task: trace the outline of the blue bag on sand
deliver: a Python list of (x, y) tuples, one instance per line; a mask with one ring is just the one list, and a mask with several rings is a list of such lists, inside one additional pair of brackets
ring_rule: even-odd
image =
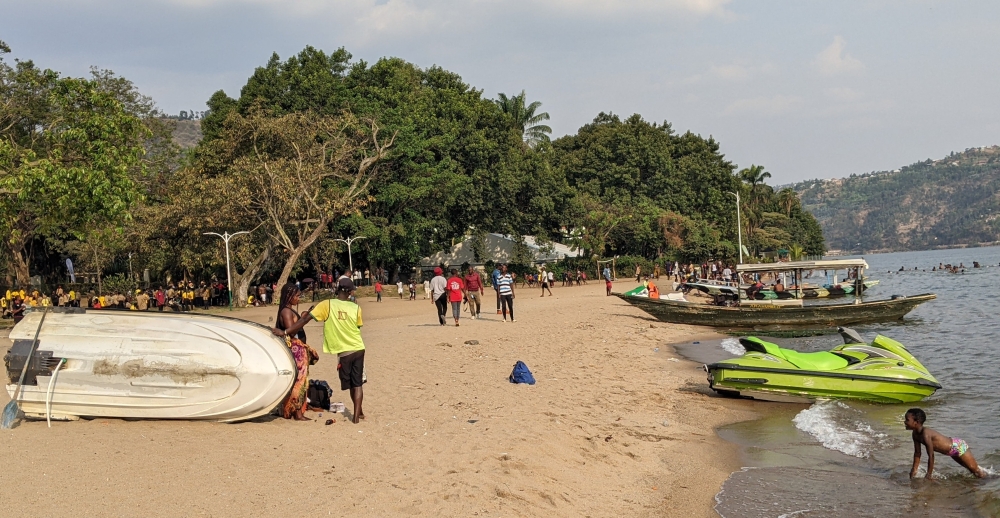
[(508, 380), (512, 383), (525, 383), (531, 385), (535, 385), (535, 379), (526, 364), (521, 361), (517, 361)]

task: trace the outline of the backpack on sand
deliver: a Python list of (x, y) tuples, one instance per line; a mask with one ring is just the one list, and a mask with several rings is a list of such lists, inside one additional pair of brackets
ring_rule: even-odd
[(535, 380), (531, 372), (528, 368), (526, 364), (521, 361), (517, 361), (508, 380), (512, 383), (525, 383), (531, 385), (535, 385)]

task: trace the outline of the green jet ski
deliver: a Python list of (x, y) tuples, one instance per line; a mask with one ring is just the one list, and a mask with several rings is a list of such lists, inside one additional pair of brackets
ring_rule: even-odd
[(933, 394), (941, 386), (925, 367), (898, 342), (878, 334), (871, 343), (867, 343), (852, 329), (838, 328), (846, 343), (830, 351), (803, 353), (783, 348), (755, 337), (740, 338), (740, 342), (747, 352), (741, 357), (706, 365), (710, 387), (720, 394), (783, 402), (809, 402), (819, 399), (853, 399), (884, 403), (905, 403), (918, 401)]

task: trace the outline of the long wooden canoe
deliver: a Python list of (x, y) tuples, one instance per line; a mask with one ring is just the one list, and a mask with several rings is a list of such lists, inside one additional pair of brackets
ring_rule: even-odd
[(900, 320), (918, 305), (937, 297), (933, 293), (883, 300), (858, 303), (802, 305), (798, 306), (748, 306), (728, 307), (634, 296), (615, 293), (619, 297), (663, 322), (706, 326), (739, 330), (773, 331), (815, 329)]

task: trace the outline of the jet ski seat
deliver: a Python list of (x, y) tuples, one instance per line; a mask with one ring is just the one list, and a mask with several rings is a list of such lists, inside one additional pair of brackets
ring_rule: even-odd
[(789, 349), (784, 349), (755, 337), (740, 338), (740, 342), (748, 352), (759, 352), (783, 359), (803, 370), (826, 371), (841, 369), (850, 365), (848, 360), (831, 352), (825, 351), (809, 353), (802, 353)]
[(804, 370), (827, 371), (840, 369), (848, 366), (849, 362), (844, 358), (833, 353), (825, 351), (809, 353), (802, 353), (795, 351), (786, 349), (782, 349), (785, 359), (797, 367)]

